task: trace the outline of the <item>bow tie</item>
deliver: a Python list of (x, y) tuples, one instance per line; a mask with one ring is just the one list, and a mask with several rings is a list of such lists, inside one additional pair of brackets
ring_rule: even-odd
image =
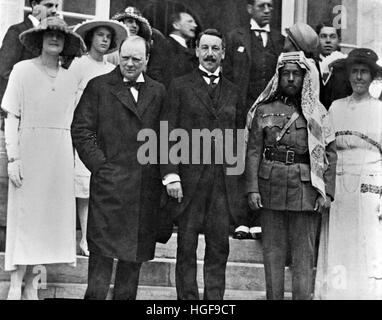
[(214, 83), (215, 80), (219, 78), (220, 78), (220, 72), (218, 76), (213, 74), (210, 74), (210, 75), (207, 73), (201, 70), (200, 71), (202, 76), (205, 77), (209, 78), (210, 79), (210, 83)]
[(125, 83), (124, 81), (124, 86), (128, 87), (129, 89), (134, 88), (135, 88), (138, 92), (143, 84), (142, 82), (130, 81), (126, 81)]
[(255, 32), (262, 33), (262, 32), (266, 33), (269, 31), (262, 29), (251, 29)]

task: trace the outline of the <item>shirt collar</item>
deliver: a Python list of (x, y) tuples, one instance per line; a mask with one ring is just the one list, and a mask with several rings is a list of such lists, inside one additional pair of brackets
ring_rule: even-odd
[(174, 34), (170, 34), (171, 39), (172, 38), (182, 46), (186, 48), (188, 48), (187, 44), (185, 39), (178, 35)]
[(40, 24), (40, 22), (37, 18), (30, 14), (29, 13), (28, 17), (32, 23), (35, 28)]
[(256, 20), (252, 18), (250, 24), (251, 22), (251, 30), (263, 30), (267, 32), (270, 32), (270, 25), (268, 24), (263, 27), (260, 27), (256, 21)]
[[(141, 73), (136, 80), (136, 83), (145, 83), (145, 79), (143, 75), (143, 73)], [(124, 76), (123, 81), (124, 82), (129, 82), (129, 80), (127, 80)]]
[(214, 73), (212, 73), (208, 71), (201, 65), (199, 65), (199, 69), (204, 72), (208, 74), (208, 76), (213, 75), (217, 77), (220, 77), (220, 73), (221, 69), (220, 71), (221, 68), (219, 67), (216, 69)]

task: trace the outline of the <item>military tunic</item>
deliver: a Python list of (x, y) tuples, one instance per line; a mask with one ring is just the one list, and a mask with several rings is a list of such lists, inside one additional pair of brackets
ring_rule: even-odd
[[(287, 104), (279, 100), (260, 106), (257, 110), (254, 118), (248, 144), (246, 166), (247, 193), (260, 193), (262, 200), (263, 208), (280, 211), (313, 211), (318, 192), (311, 186), (310, 165), (306, 163), (287, 164), (282, 162), (266, 160), (263, 156), (265, 148), (275, 148), (282, 151), (293, 151), (298, 155), (308, 154), (308, 139), (307, 122), (301, 111), (291, 103)], [(334, 199), (335, 166), (329, 166), (324, 176), (326, 187), (326, 193)], [(296, 110), (300, 113), (299, 117), (291, 126), (277, 145), (276, 138)], [(328, 163), (332, 163), (331, 159), (336, 156), (335, 144), (331, 143), (327, 148)]]

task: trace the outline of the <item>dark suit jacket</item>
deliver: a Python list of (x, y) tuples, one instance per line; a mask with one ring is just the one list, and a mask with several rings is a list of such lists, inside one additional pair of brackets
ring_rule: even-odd
[(39, 55), (32, 52), (25, 48), (21, 43), (19, 39), (19, 35), (23, 32), (33, 27), (31, 20), (27, 16), (24, 21), (18, 24), (12, 25), (8, 30), (3, 40), (2, 45), (0, 49), (0, 103), (3, 96), (8, 82), (9, 76), (12, 70), (14, 65), (20, 61), (30, 59)]
[(164, 66), (163, 73), (163, 84), (168, 87), (173, 79), (183, 76), (191, 72), (198, 67), (198, 60), (195, 53), (195, 50), (191, 48), (186, 48), (182, 46), (176, 41), (172, 38), (168, 36), (166, 45), (164, 50), (162, 50), (162, 65)]
[[(248, 28), (238, 28), (228, 33), (227, 38), (226, 54), (223, 71), (224, 75), (231, 81), (239, 87), (244, 104), (248, 109), (247, 94), (249, 84), (252, 61), (259, 58), (257, 56), (252, 54), (251, 36), (251, 30)], [(275, 49), (274, 56), (272, 61), (268, 61), (266, 66), (272, 69), (270, 73), (274, 74), (278, 57), (283, 50), (284, 42), (284, 38), (281, 33), (275, 30), (272, 30), (268, 35), (268, 41), (272, 42)], [(264, 47), (258, 46), (259, 52)]]
[[(298, 163), (287, 165), (281, 162), (266, 160), (263, 155), (264, 147), (272, 147), (276, 145), (276, 138), (290, 118), (294, 111), (288, 106), (278, 100), (271, 103), (259, 106), (256, 111), (249, 137), (246, 159), (246, 169), (247, 193), (260, 193), (262, 198), (262, 205), (267, 209), (282, 211), (313, 211), (318, 192), (311, 185), (310, 164)], [(307, 122), (303, 115), (301, 115), (293, 124), (281, 140), (279, 144), (278, 149), (285, 151), (292, 150), (299, 154), (305, 154), (308, 150), (308, 141)], [(335, 142), (333, 142), (326, 147), (326, 154), (329, 164), (327, 169), (324, 174), (324, 178), (326, 189), (326, 193), (334, 199), (335, 189), (336, 169), (337, 155)]]
[[(221, 82), (221, 93), (215, 110), (213, 107), (213, 103), (208, 93), (207, 85), (198, 71), (194, 71), (188, 75), (178, 78), (171, 83), (167, 96), (161, 117), (161, 121), (168, 121), (169, 127), (169, 132), (176, 128), (181, 128), (187, 132), (190, 139), (189, 155), (194, 156), (192, 153), (191, 138), (193, 129), (207, 129), (211, 132), (215, 129), (237, 129), (237, 110), (240, 109), (240, 100), (238, 88), (222, 76)], [(170, 163), (161, 165), (161, 174), (163, 178), (168, 174), (175, 173), (180, 176), (182, 185), (184, 198), (181, 204), (171, 199), (168, 200), (170, 209), (173, 210), (174, 217), (182, 213), (191, 200), (197, 198), (197, 192), (196, 188), (205, 167), (211, 164), (203, 164), (203, 147), (201, 147), (199, 157), (201, 164), (183, 164), (175, 165)], [(239, 193), (238, 176), (229, 176), (225, 174), (225, 181), (230, 212), (233, 217), (241, 214), (238, 209)], [(161, 205), (166, 205), (166, 201), (162, 201)], [(222, 167), (227, 168), (225, 161)]]
[(71, 130), (74, 144), (82, 161), (91, 172), (89, 213), (88, 224), (88, 240), (90, 252), (103, 256), (112, 257), (128, 261), (143, 262), (153, 258), (154, 254), (159, 202), (162, 188), (158, 164), (140, 164), (137, 159), (137, 153), (143, 143), (137, 141), (137, 136), (141, 129), (150, 129), (159, 134), (159, 117), (165, 94), (165, 89), (163, 85), (145, 76), (146, 83), (140, 90), (137, 106), (128, 88), (124, 86), (122, 76), (118, 66), (114, 71), (108, 74), (95, 78), (89, 82), (80, 100), (75, 112)]
[[(325, 85), (320, 71), (319, 73), (320, 75), (320, 100), (327, 110), (329, 109), (333, 101), (344, 98), (351, 95), (353, 91), (350, 83), (346, 69), (337, 65), (335, 65), (332, 70), (330, 77)], [(319, 63), (316, 63), (317, 67), (319, 71), (320, 70)]]

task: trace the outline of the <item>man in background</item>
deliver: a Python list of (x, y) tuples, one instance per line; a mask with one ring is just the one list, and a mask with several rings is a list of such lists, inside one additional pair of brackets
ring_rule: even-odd
[(196, 69), (198, 65), (198, 59), (196, 58), (195, 51), (190, 45), (191, 41), (195, 39), (196, 35), (196, 31), (198, 26), (193, 17), (189, 13), (183, 12), (177, 12), (170, 17), (171, 27), (171, 31), (167, 41), (166, 51), (164, 52), (165, 56), (162, 57), (163, 65), (165, 65), (163, 82), (167, 88), (171, 81), (176, 78), (184, 75)]
[(335, 65), (335, 61), (341, 59), (346, 58), (346, 55), (340, 52), (340, 30), (335, 28), (330, 23), (321, 23), (316, 27), (316, 31), (319, 37), (320, 44), (319, 45), (319, 57), (318, 57), (321, 80), (320, 89), (320, 99), (323, 105), (328, 109), (334, 100), (340, 99), (352, 94), (352, 89), (345, 70)]
[[(226, 58), (223, 70), (225, 76), (240, 88), (243, 102), (243, 109), (239, 111), (239, 122), (241, 127), (244, 128), (248, 110), (253, 104), (265, 88), (272, 77), (273, 77), (278, 57), (283, 50), (284, 42), (284, 38), (279, 31), (270, 28), (270, 23), (272, 18), (273, 6), (273, 0), (248, 0), (247, 10), (251, 18), (249, 27), (235, 29), (228, 33), (227, 38)], [(237, 227), (234, 236), (239, 239), (254, 238), (260, 231), (256, 216), (248, 209), (248, 215), (244, 217)]]

